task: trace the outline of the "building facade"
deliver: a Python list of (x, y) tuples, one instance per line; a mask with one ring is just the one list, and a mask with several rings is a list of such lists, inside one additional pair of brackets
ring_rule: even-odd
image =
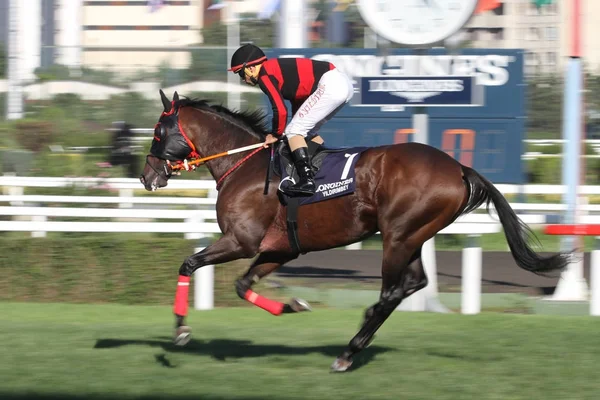
[[(189, 65), (189, 52), (173, 50), (199, 44), (201, 40), (200, 31), (202, 27), (204, 1), (162, 1), (158, 2), (146, 1), (57, 0), (59, 4), (58, 25), (64, 28), (56, 34), (63, 39), (57, 42), (68, 49), (72, 37), (80, 36), (81, 64), (89, 67), (128, 70), (151, 68), (160, 65), (168, 65), (174, 68), (182, 68)], [(78, 16), (79, 24), (72, 24), (74, 14)]]
[[(482, 48), (523, 48), (526, 52), (526, 70), (527, 74), (544, 73), (555, 73), (562, 74), (572, 50), (573, 27), (572, 22), (572, 0), (556, 0), (555, 2), (537, 7), (532, 0), (503, 0), (501, 5), (495, 9), (474, 16), (466, 27), (471, 47)], [(592, 73), (600, 73), (600, 48), (593, 39), (600, 36), (600, 0), (582, 0), (582, 24), (581, 28), (582, 44), (582, 55), (586, 68)]]
[(540, 73), (556, 73), (561, 70), (562, 42), (561, 30), (564, 26), (561, 16), (562, 5), (560, 1), (552, 4), (536, 7), (532, 0), (504, 0), (499, 7), (474, 16), (467, 25), (468, 38), (471, 47), (480, 48), (521, 48), (525, 50), (525, 66), (527, 74)]

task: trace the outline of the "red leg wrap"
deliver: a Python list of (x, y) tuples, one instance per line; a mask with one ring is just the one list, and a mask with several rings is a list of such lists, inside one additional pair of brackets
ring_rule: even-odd
[(283, 303), (268, 299), (256, 293), (250, 289), (248, 289), (245, 294), (245, 299), (249, 302), (263, 309), (276, 316), (282, 314), (284, 306)]
[(188, 297), (190, 281), (190, 277), (186, 276), (180, 275), (178, 281), (176, 292), (174, 307), (174, 314), (181, 316), (186, 316), (188, 309)]

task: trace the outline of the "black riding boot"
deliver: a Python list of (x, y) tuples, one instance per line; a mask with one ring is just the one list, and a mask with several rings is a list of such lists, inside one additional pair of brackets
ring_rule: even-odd
[(302, 196), (307, 197), (311, 196), (315, 193), (316, 187), (314, 180), (314, 175), (311, 167), (310, 166), (308, 151), (306, 147), (301, 147), (292, 152), (292, 155), (299, 178), (299, 182), (287, 188), (286, 191), (290, 196)]

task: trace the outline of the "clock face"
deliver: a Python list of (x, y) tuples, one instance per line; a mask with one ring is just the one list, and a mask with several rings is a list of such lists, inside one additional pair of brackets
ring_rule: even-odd
[(357, 0), (359, 11), (367, 24), (379, 35), (393, 42), (413, 46), (431, 44), (442, 41), (455, 33), (468, 21), (476, 7), (478, 0)]

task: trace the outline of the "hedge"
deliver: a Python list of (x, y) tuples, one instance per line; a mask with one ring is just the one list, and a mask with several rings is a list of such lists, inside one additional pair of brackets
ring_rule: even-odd
[[(179, 268), (185, 258), (193, 253), (197, 242), (163, 235), (117, 235), (63, 234), (59, 237), (35, 238), (16, 237), (6, 233), (0, 235), (0, 301), (70, 302), (75, 303), (108, 303), (170, 305), (173, 300)], [(238, 263), (218, 266), (215, 275), (216, 306), (233, 305), (239, 306), (245, 304), (236, 296), (233, 281), (246, 270), (251, 260), (243, 260)], [(193, 304), (193, 290), (190, 290), (190, 304)]]

